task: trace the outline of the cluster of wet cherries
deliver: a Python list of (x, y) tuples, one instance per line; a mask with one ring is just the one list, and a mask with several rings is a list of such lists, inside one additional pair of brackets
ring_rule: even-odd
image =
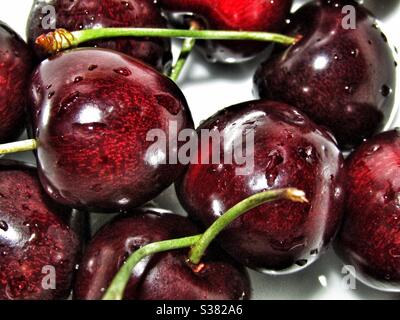
[[(334, 240), (336, 251), (346, 264), (355, 266), (358, 279), (375, 289), (400, 292), (400, 130), (380, 132), (389, 128), (395, 113), (396, 62), (392, 51), (374, 16), (361, 5), (352, 1), (330, 0), (312, 0), (290, 16), (291, 0), (139, 0), (51, 0), (35, 0), (28, 24), (28, 45), (5, 24), (0, 27), (0, 154), (35, 149), (37, 168), (4, 159), (0, 165), (0, 299), (66, 299), (72, 291), (74, 299), (247, 299), (251, 296), (250, 282), (245, 267), (269, 274), (285, 274), (300, 271), (316, 261)], [(168, 156), (151, 148), (146, 136), (151, 129), (163, 129), (174, 142), (167, 125), (174, 120), (179, 130), (195, 128), (184, 96), (175, 82), (190, 51), (195, 45), (211, 63), (242, 62), (261, 54), (269, 55), (254, 75), (255, 91), (260, 99), (226, 108), (202, 123), (198, 129), (218, 130), (233, 141), (249, 130), (254, 131), (254, 171), (248, 175), (236, 175), (239, 164), (162, 164)], [(189, 214), (189, 218), (144, 206), (174, 182), (181, 203)], [(121, 213), (87, 242), (86, 212)], [(50, 5), (56, 9), (58, 30), (45, 35), (43, 7)], [(350, 4), (356, 9), (356, 29), (343, 27), (343, 6)], [(172, 68), (171, 37), (185, 38), (180, 58)], [(50, 289), (43, 285), (45, 266), (55, 269), (56, 287)], [(217, 149), (199, 147), (196, 156), (210, 160)], [(26, 127), (31, 139), (12, 143)], [(353, 151), (345, 161), (342, 151)], [(268, 52), (268, 40), (277, 44)]]

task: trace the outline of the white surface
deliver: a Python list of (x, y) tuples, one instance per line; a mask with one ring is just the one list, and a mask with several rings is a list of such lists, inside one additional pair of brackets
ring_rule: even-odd
[[(343, 285), (342, 264), (331, 250), (316, 263), (304, 271), (293, 275), (274, 277), (251, 272), (254, 299), (400, 299), (400, 294), (394, 294), (384, 293), (370, 289), (357, 282), (357, 290), (346, 290)], [(198, 54), (193, 54), (185, 71), (190, 70), (190, 74), (186, 72), (182, 76), (179, 83), (187, 99), (193, 114), (196, 125), (213, 114), (218, 110), (230, 105), (253, 99), (252, 90), (252, 77), (259, 61), (238, 65), (231, 65), (225, 66), (208, 64), (201, 59)], [(390, 41), (400, 48), (400, 34), (398, 30), (398, 24), (396, 20), (400, 19), (400, 3), (396, 0), (375, 1), (363, 0), (365, 4), (384, 22), (384, 28)], [(4, 21), (25, 38), (25, 27), (32, 0), (0, 0), (0, 20)], [(180, 212), (182, 211), (176, 201), (173, 189), (169, 189), (157, 199), (157, 203), (162, 207)], [(398, 115), (394, 126), (400, 126), (400, 115)], [(296, 7), (301, 3), (307, 1), (296, 1)], [(29, 154), (24, 157), (30, 159)]]

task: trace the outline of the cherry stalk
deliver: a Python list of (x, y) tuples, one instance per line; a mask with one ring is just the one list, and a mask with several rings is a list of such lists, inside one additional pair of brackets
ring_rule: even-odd
[(100, 28), (98, 29), (89, 29), (70, 32), (64, 29), (58, 29), (52, 32), (39, 36), (36, 40), (36, 44), (40, 46), (50, 54), (59, 52), (59, 51), (75, 47), (83, 43), (106, 38), (123, 37), (147, 37), (170, 38), (186, 38), (206, 40), (246, 40), (259, 41), (274, 42), (286, 45), (293, 45), (300, 39), (297, 37), (291, 37), (280, 34), (264, 32), (240, 31), (202, 30), (167, 29), (157, 28)]
[(211, 242), (230, 224), (239, 217), (251, 210), (265, 203), (284, 199), (289, 200), (294, 202), (307, 203), (308, 201), (305, 196), (305, 192), (292, 188), (265, 191), (257, 194), (256, 194), (240, 202), (230, 209), (210, 226), (205, 233), (189, 237), (158, 242), (147, 245), (134, 252), (126, 261), (112, 281), (102, 300), (121, 300), (124, 294), (124, 291), (134, 268), (142, 259), (153, 254), (179, 249), (187, 248), (191, 248), (188, 259), (188, 263), (192, 264), (194, 272), (198, 272), (201, 267), (200, 262)]

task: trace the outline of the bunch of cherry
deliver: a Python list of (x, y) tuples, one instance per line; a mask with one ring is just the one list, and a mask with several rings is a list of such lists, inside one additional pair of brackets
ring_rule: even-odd
[[(37, 169), (14, 161), (2, 160), (0, 166), (0, 299), (66, 299), (72, 291), (74, 299), (249, 299), (251, 290), (245, 267), (269, 274), (286, 274), (300, 271), (318, 259), (335, 239), (336, 250), (345, 263), (355, 266), (359, 280), (379, 290), (400, 292), (400, 130), (378, 133), (389, 127), (395, 113), (396, 62), (386, 36), (381, 32), (374, 16), (362, 6), (352, 1), (318, 0), (308, 3), (290, 16), (292, 0), (158, 0), (105, 0), (101, 1), (35, 0), (28, 24), (28, 45), (6, 25), (0, 24), (0, 143), (0, 153), (35, 150)], [(146, 137), (151, 129), (160, 129), (167, 133), (167, 141), (179, 141), (167, 128), (171, 122), (177, 123), (177, 131), (194, 128), (190, 110), (183, 94), (176, 83), (160, 72), (171, 73), (172, 55), (166, 23), (186, 32), (186, 46), (197, 46), (208, 60), (215, 63), (242, 62), (272, 51), (254, 75), (255, 91), (260, 99), (226, 108), (202, 123), (199, 129), (217, 130), (233, 141), (249, 130), (254, 132), (254, 170), (248, 175), (236, 175), (242, 164), (171, 164), (164, 150), (155, 150)], [(144, 206), (174, 182), (181, 203), (189, 214), (189, 218)], [(85, 212), (122, 213), (87, 242)], [(42, 9), (50, 4), (56, 8), (58, 31), (44, 37), (43, 20), (48, 18)], [(356, 10), (356, 29), (343, 27), (343, 6), (351, 4)], [(229, 142), (221, 141), (219, 149), (198, 147), (196, 157), (209, 160)], [(26, 128), (32, 139), (13, 143)], [(279, 42), (273, 50), (264, 50), (271, 46), (257, 37)], [(73, 44), (80, 48), (48, 54)], [(51, 268), (54, 272), (56, 285), (52, 287)], [(347, 160), (341, 151), (353, 151)]]

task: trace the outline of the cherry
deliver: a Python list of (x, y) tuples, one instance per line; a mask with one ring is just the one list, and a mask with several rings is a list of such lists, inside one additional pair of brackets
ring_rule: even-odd
[[(166, 133), (166, 138), (177, 140), (177, 133), (186, 128), (193, 129), (193, 122), (185, 98), (175, 83), (140, 61), (110, 50), (89, 48), (78, 49), (63, 53), (43, 62), (32, 75), (31, 95), (34, 133), (38, 143), (37, 156), (39, 173), (43, 186), (50, 196), (58, 202), (74, 208), (98, 212), (112, 212), (137, 207), (150, 200), (176, 180), (183, 170), (185, 166), (170, 164), (166, 153), (161, 150), (156, 152), (151, 148), (155, 142), (148, 137), (149, 130), (156, 129)], [(176, 133), (169, 131), (169, 124), (176, 122)]]
[[(287, 273), (302, 269), (317, 259), (335, 235), (341, 219), (344, 192), (343, 187), (343, 158), (330, 134), (324, 129), (317, 126), (305, 116), (291, 107), (281, 103), (265, 101), (255, 101), (236, 105), (220, 112), (202, 124), (198, 130), (206, 129), (218, 131), (222, 136), (229, 137), (229, 141), (235, 141), (248, 132), (254, 131), (254, 149), (249, 149), (250, 154), (254, 155), (254, 168), (249, 175), (238, 175), (236, 169), (242, 167), (234, 162), (230, 164), (192, 164), (177, 185), (178, 197), (190, 216), (208, 226), (224, 213), (228, 208), (251, 195), (266, 190), (289, 187), (293, 187), (305, 191), (309, 204), (282, 202), (262, 205), (238, 219), (222, 232), (220, 240), (221, 246), (233, 257), (241, 263), (251, 268), (268, 273)], [(197, 157), (204, 159), (212, 158), (214, 148), (202, 148), (198, 149)], [(234, 147), (234, 154), (242, 153), (242, 144)], [(226, 147), (224, 142), (220, 147), (222, 152)]]
[[(35, 46), (35, 39), (42, 34), (54, 30), (44, 28), (45, 24), (52, 21), (49, 18), (49, 13), (46, 9), (44, 14), (42, 10), (50, 5), (54, 7), (56, 14), (56, 27), (67, 29), (71, 31), (85, 29), (105, 27), (131, 27), (162, 28), (166, 27), (166, 23), (159, 10), (152, 0), (128, 0), (124, 1), (116, 0), (82, 0), (78, 1), (62, 0), (35, 0), (31, 12), (28, 24), (28, 34), (29, 44), (34, 47), (37, 53), (42, 58), (46, 57), (39, 48)], [(170, 39), (147, 39), (122, 38), (118, 39), (95, 41), (88, 45), (116, 50), (125, 53), (141, 60), (155, 67), (160, 71), (169, 66), (172, 60), (171, 47)]]
[[(215, 248), (211, 248), (199, 269), (195, 270), (187, 261), (187, 249), (158, 253), (150, 258), (142, 261), (134, 270), (125, 292), (124, 299), (153, 300), (231, 300), (248, 299), (250, 294), (249, 279), (244, 269), (233, 263)], [(137, 209), (130, 214), (118, 217), (99, 231), (89, 245), (79, 269), (74, 289), (74, 298), (89, 300), (100, 299), (116, 273), (129, 255), (144, 245), (158, 241), (194, 235), (199, 231), (188, 219), (155, 209)]]
[(362, 144), (349, 158), (347, 164), (347, 179), (348, 187), (346, 211), (343, 227), (339, 235), (336, 247), (338, 253), (348, 265), (355, 267), (357, 277), (366, 284), (379, 290), (400, 292), (400, 160), (400, 131), (393, 131), (383, 133)]
[[(0, 163), (0, 300), (30, 299), (66, 299), (69, 295), (79, 251), (79, 237), (70, 227), (69, 220), (72, 216), (70, 210), (55, 204), (44, 192), (41, 187), (35, 170), (22, 164), (7, 162), (3, 160)], [(53, 285), (50, 277), (55, 276)]]
[(22, 132), (24, 125), (25, 115), (24, 111), (27, 103), (25, 91), (32, 67), (33, 68), (28, 47), (20, 37), (4, 23), (0, 22), (0, 116), (1, 120), (0, 125), (0, 143), (8, 142), (18, 138)]
[[(384, 127), (395, 114), (393, 92), (396, 80), (395, 61), (386, 37), (378, 27), (375, 17), (362, 6), (352, 1), (341, 1), (316, 0), (305, 5), (293, 15), (287, 33), (294, 35), (302, 35), (303, 39), (285, 51), (276, 53), (273, 58), (262, 64), (255, 76), (255, 89), (260, 97), (281, 101), (295, 106), (310, 116), (314, 121), (331, 129), (342, 148), (352, 148)], [(342, 12), (344, 3), (353, 5), (356, 11), (356, 29), (344, 29), (342, 21), (348, 22)]]
[[(293, 0), (277, 0), (273, 1), (257, 0), (233, 0), (229, 1), (219, 0), (159, 0), (161, 7), (171, 13), (172, 20), (182, 20), (182, 14), (190, 13), (200, 20), (205, 29), (226, 30), (234, 30), (279, 32), (284, 25), (285, 19), (289, 13)], [(269, 44), (252, 42), (217, 41), (208, 41), (202, 43), (202, 50), (208, 60), (216, 62), (241, 62), (252, 58), (266, 48)]]

